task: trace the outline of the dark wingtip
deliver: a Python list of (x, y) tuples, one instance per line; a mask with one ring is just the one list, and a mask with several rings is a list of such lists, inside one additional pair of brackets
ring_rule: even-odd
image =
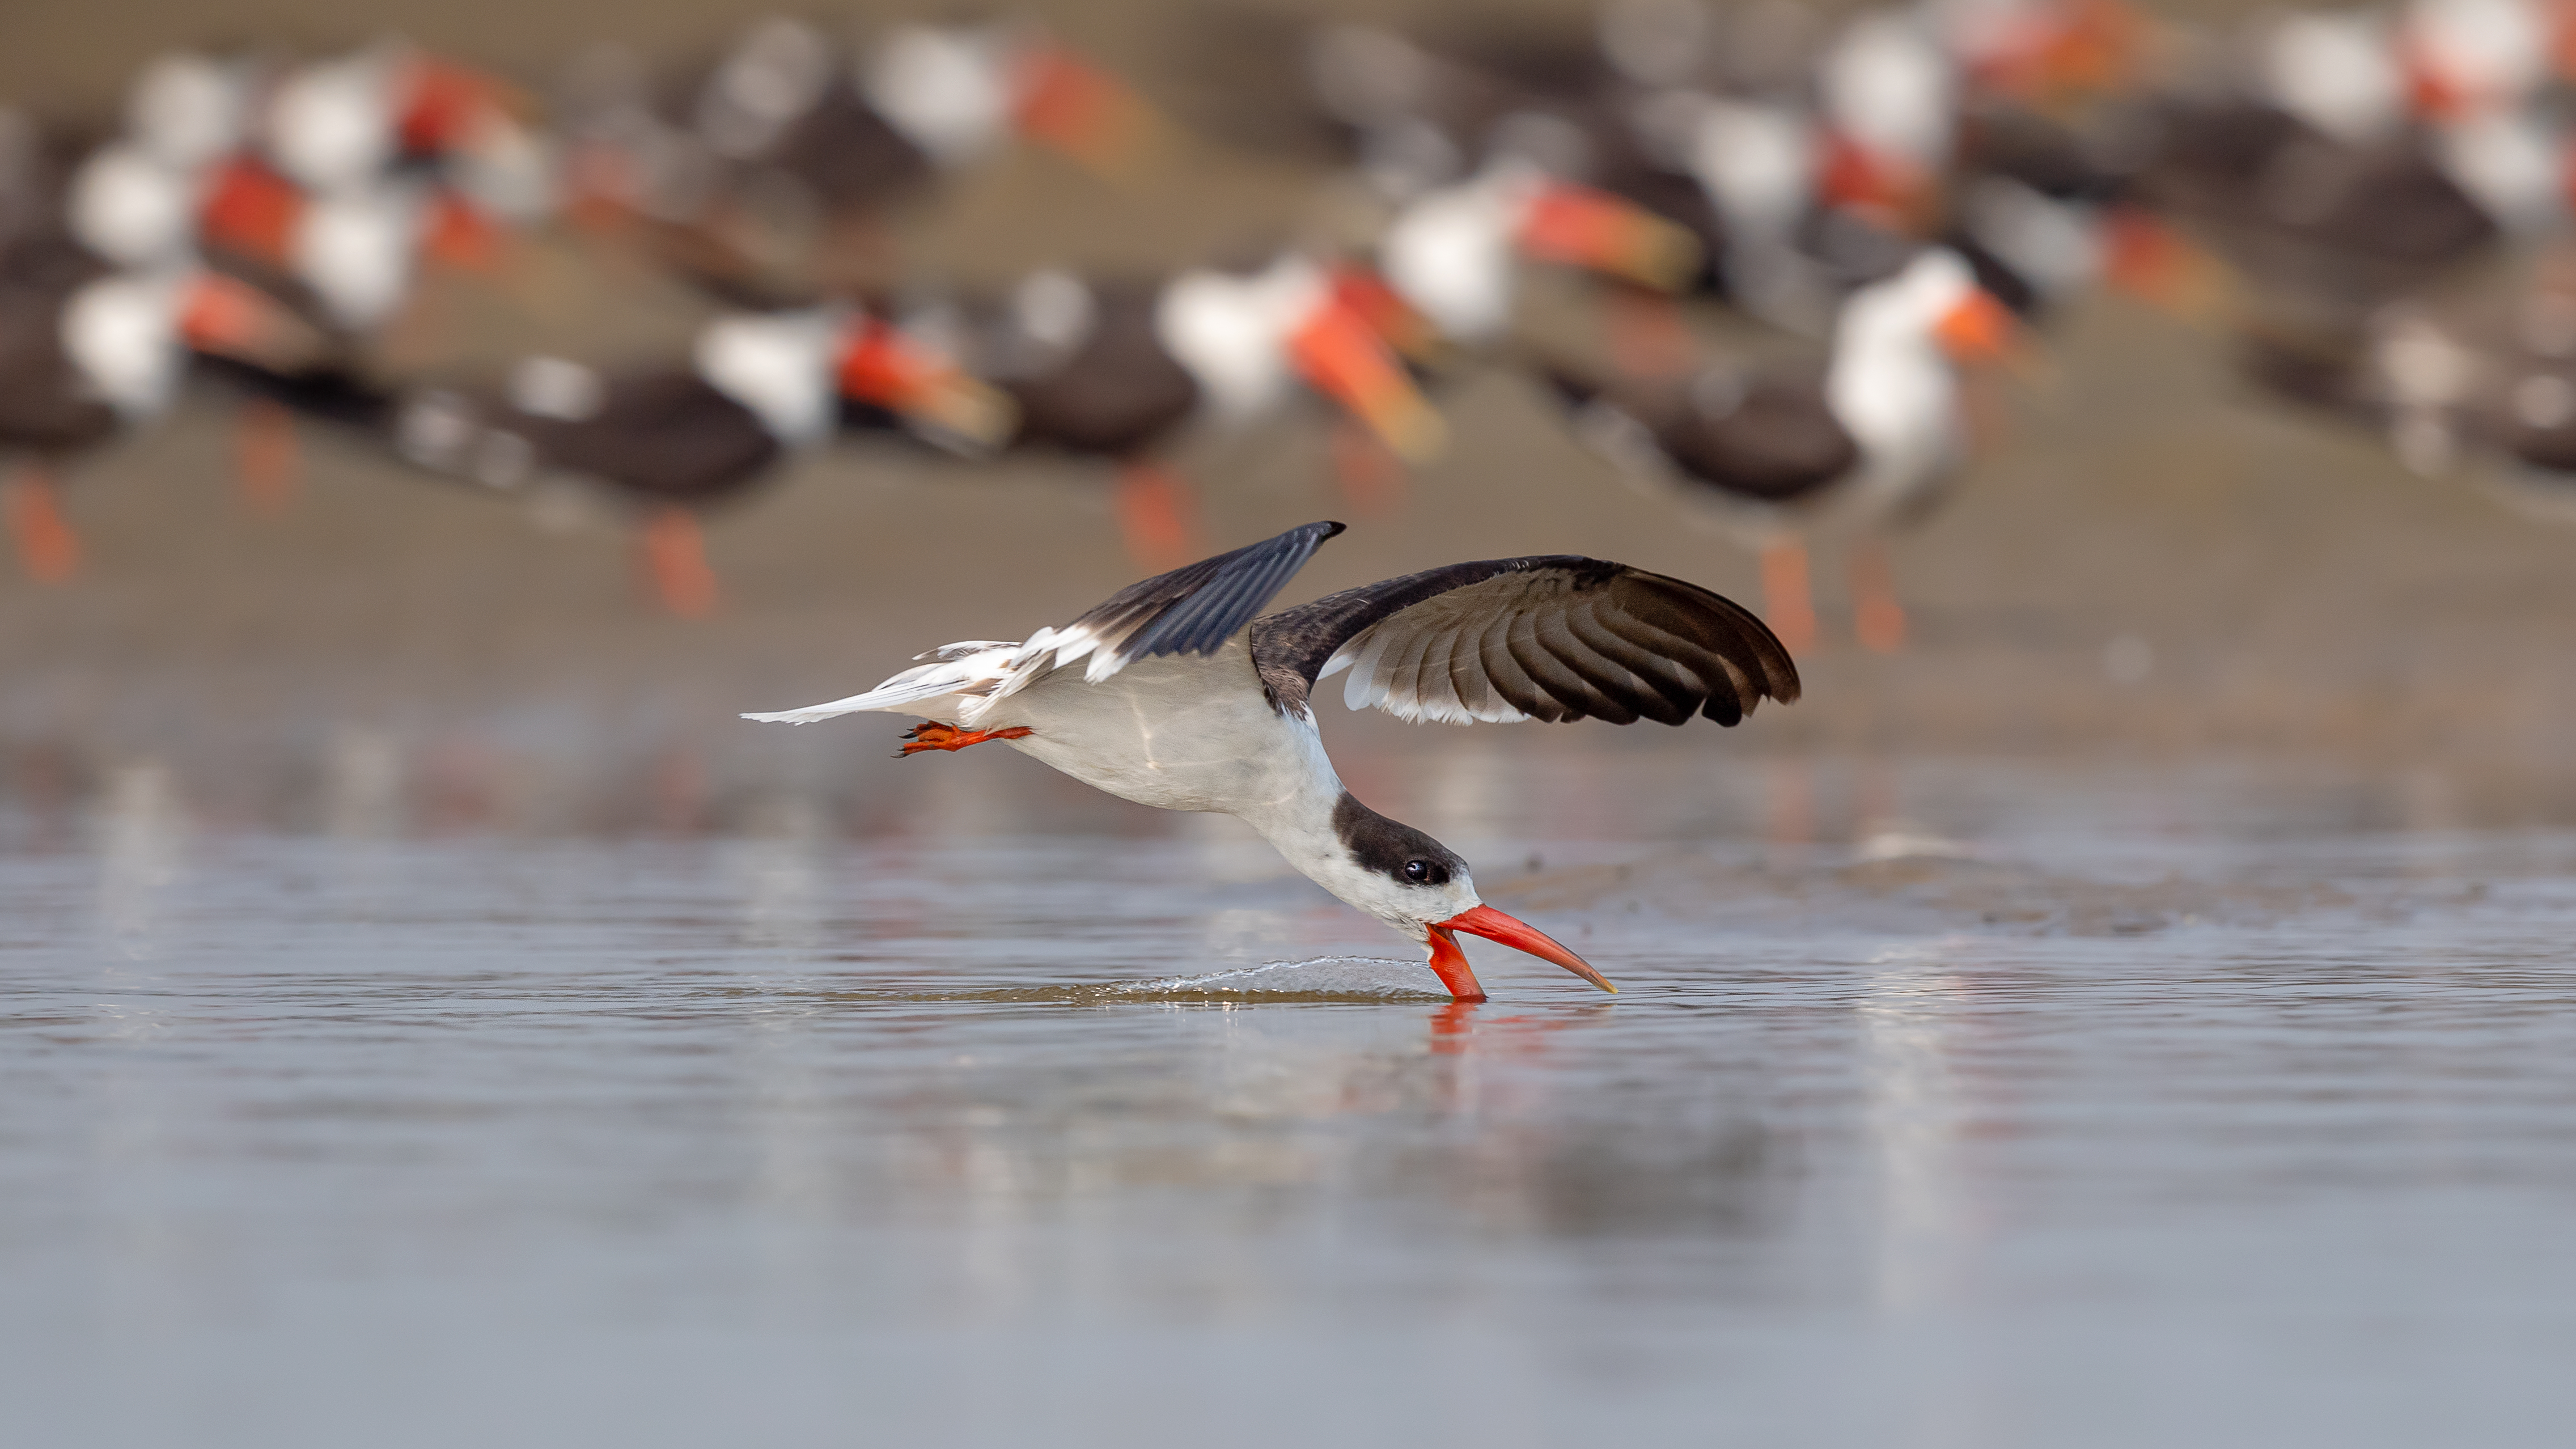
[(1797, 666), (1788, 648), (1760, 616), (1736, 601), (1687, 581), (1630, 570), (1629, 577), (1650, 582), (1651, 586), (1676, 589), (1683, 598), (1714, 614), (1726, 637), (1725, 645), (1702, 641), (1742, 675), (1742, 686), (1733, 692), (1713, 691), (1700, 711), (1702, 716), (1730, 728), (1753, 714), (1765, 698), (1786, 706), (1800, 699), (1802, 685)]
[(1747, 611), (1746, 616), (1759, 632), (1759, 639), (1770, 647), (1761, 653), (1762, 678), (1757, 685), (1757, 697), (1764, 694), (1781, 705), (1793, 704), (1801, 698), (1802, 681), (1793, 657), (1785, 645), (1763, 620)]
[(1144, 595), (1138, 606), (1151, 608), (1151, 616), (1116, 647), (1126, 659), (1176, 654), (1212, 655), (1254, 616), (1304, 564), (1321, 542), (1345, 531), (1345, 524), (1319, 520), (1138, 584), (1085, 617), (1117, 612), (1134, 594)]
[(1347, 531), (1347, 525), (1337, 521), (1326, 520), (1310, 526), (1319, 527), (1325, 530), (1319, 537), (1318, 542), (1335, 537)]

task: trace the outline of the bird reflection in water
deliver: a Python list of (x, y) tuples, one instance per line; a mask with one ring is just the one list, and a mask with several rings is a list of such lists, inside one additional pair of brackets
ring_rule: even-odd
[(1868, 1089), (1868, 1128), (1877, 1144), (1881, 1178), (1879, 1300), (1887, 1312), (1904, 1317), (1951, 1303), (1963, 1293), (1981, 1223), (1967, 1152), (1976, 1113), (1972, 1058), (1973, 1020), (1965, 1009), (1974, 996), (1971, 982), (1936, 944), (1889, 954), (1858, 1008)]
[[(1295, 1274), (1301, 1242), (1321, 1227), (1406, 1239), (1419, 1230), (1450, 1238), (1728, 1242), (1747, 1238), (1773, 1219), (1788, 1161), (1771, 1131), (1732, 1103), (1712, 1097), (1674, 1109), (1638, 1097), (1675, 1090), (1669, 1082), (1602, 1078), (1577, 1044), (1587, 1029), (1611, 1023), (1614, 1007), (1507, 1013), (1455, 1001), (1406, 1018), (1411, 1027), (1356, 1046), (1347, 1021), (1323, 1023), (1316, 1007), (1172, 1006), (1166, 1020), (1134, 1019), (1156, 1038), (1182, 1035), (1179, 1051), (1148, 1050), (1156, 1069), (1123, 1071), (1095, 1056), (1053, 1067), (987, 1056), (957, 1059), (899, 1113), (915, 1125), (893, 1149), (896, 1194), (926, 1220), (967, 1224), (955, 1269), (985, 1306), (1023, 1302), (1073, 1263), (1151, 1257), (1133, 1269), (1181, 1293), (1258, 1298)], [(1206, 1233), (1237, 1245), (1205, 1257), (1178, 1246)], [(1270, 1246), (1244, 1254), (1240, 1235)]]
[(790, 795), (764, 801), (752, 811), (749, 831), (729, 848), (742, 900), (742, 934), (746, 944), (811, 950), (825, 942), (824, 856), (829, 838), (827, 819), (811, 799)]
[(100, 876), (97, 903), (98, 921), (113, 951), (128, 961), (147, 960), (159, 955), (169, 895), (180, 879), (189, 821), (172, 770), (160, 761), (147, 760), (120, 767), (110, 775), (96, 824)]

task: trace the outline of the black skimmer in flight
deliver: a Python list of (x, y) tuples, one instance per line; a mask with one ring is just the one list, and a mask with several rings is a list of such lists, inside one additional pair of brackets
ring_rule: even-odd
[(804, 723), (867, 710), (920, 715), (904, 754), (1000, 741), (1104, 792), (1157, 808), (1232, 814), (1271, 842), (1292, 865), (1340, 898), (1429, 950), (1431, 968), (1456, 999), (1484, 998), (1454, 933), (1480, 934), (1557, 964), (1607, 991), (1616, 989), (1572, 950), (1480, 901), (1467, 862), (1426, 834), (1372, 812), (1341, 784), (1315, 725), (1314, 692), (1338, 673), (1350, 708), (1377, 707), (1409, 721), (1652, 720), (1677, 727), (1697, 715), (1731, 727), (1766, 698), (1794, 702), (1800, 685), (1791, 656), (1755, 616), (1720, 596), (1683, 581), (1581, 556), (1541, 556), (1455, 564), (1345, 591), (1266, 616), (1260, 610), (1340, 523), (1316, 522), (1131, 586), (1065, 625), (1040, 629), (1024, 642), (970, 641), (942, 646), (869, 692), (801, 709), (743, 716), (754, 721)]
[(1767, 617), (1792, 648), (1807, 648), (1816, 631), (1804, 539), (1813, 534), (1857, 535), (1851, 569), (1857, 632), (1864, 645), (1885, 652), (1901, 647), (1907, 629), (1880, 534), (1928, 508), (1960, 462), (1967, 441), (1956, 364), (2007, 355), (2016, 330), (2008, 310), (1977, 285), (1968, 266), (1954, 252), (1923, 250), (1898, 275), (1853, 294), (1838, 317), (1832, 354), (1821, 373), (1758, 372), (1720, 364), (1686, 379), (1611, 385), (1555, 368), (1555, 385), (1578, 410), (1578, 426), (1588, 440), (1634, 476), (1667, 486), (1700, 516), (1762, 549)]
[(416, 465), (513, 494), (545, 480), (569, 480), (601, 489), (639, 512), (645, 575), (666, 610), (683, 617), (702, 615), (717, 605), (717, 580), (705, 561), (697, 514), (737, 499), (772, 476), (793, 452), (827, 441), (838, 426), (845, 397), (905, 420), (933, 440), (968, 450), (996, 446), (1014, 426), (1010, 400), (944, 363), (877, 317), (821, 309), (789, 314), (743, 314), (720, 318), (701, 331), (689, 366), (646, 367), (610, 376), (558, 356), (525, 359), (500, 390), (430, 389), (402, 401), (392, 421), (398, 451)]

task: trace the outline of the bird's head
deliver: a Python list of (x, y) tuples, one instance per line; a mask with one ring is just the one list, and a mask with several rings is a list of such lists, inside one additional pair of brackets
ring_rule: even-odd
[(1928, 350), (1957, 364), (2012, 360), (2024, 344), (2021, 328), (2007, 307), (1980, 286), (1966, 260), (1945, 247), (1929, 247), (1918, 252), (1898, 273), (1855, 293), (1845, 307), (1837, 329), (1837, 348), (1855, 350), (1892, 347)]
[(1690, 232), (1614, 195), (1556, 178), (1525, 160), (1506, 158), (1474, 178), (1416, 196), (1390, 220), (1379, 242), (1379, 260), (1387, 281), (1402, 298), (1455, 341), (1490, 342), (1507, 331), (1520, 261), (1573, 267), (1670, 292), (1687, 285), (1702, 264), (1699, 243)]
[(858, 84), (869, 105), (941, 165), (955, 166), (983, 156), (1005, 137), (1014, 136), (1048, 146), (1086, 165), (1114, 174), (1132, 169), (1159, 143), (1163, 122), (1135, 91), (1032, 25), (1003, 22), (983, 25), (904, 25), (887, 33), (859, 69)]
[(1531, 926), (1481, 902), (1465, 860), (1422, 831), (1376, 814), (1345, 792), (1333, 814), (1333, 827), (1340, 854), (1309, 869), (1315, 879), (1338, 897), (1429, 949), (1434, 970), (1454, 986), (1462, 980), (1472, 993), (1474, 979), (1454, 935), (1462, 931), (1496, 941), (1558, 965), (1609, 993), (1617, 989), (1583, 958)]
[(1445, 425), (1406, 372), (1379, 318), (1371, 318), (1362, 291), (1301, 253), (1287, 251), (1256, 272), (1234, 272), (1199, 267), (1167, 282), (1157, 302), (1156, 327), (1160, 342), (1187, 370), (1219, 415), (1236, 420), (1255, 418), (1277, 404), (1285, 390), (1298, 380), (1339, 404), (1403, 458), (1420, 459), (1434, 455), (1445, 441)]

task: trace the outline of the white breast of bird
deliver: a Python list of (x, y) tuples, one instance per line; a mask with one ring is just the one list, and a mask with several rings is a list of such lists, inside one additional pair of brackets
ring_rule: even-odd
[(1245, 643), (1238, 637), (1213, 656), (1169, 656), (1137, 660), (1101, 682), (1086, 682), (1081, 667), (1060, 668), (977, 717), (978, 729), (1029, 727), (1031, 736), (1009, 741), (1012, 747), (1105, 792), (1155, 808), (1235, 813), (1260, 826), (1262, 817), (1311, 812), (1320, 791), (1325, 815), (1340, 788), (1311, 721), (1284, 717), (1271, 706), (1257, 682)]

